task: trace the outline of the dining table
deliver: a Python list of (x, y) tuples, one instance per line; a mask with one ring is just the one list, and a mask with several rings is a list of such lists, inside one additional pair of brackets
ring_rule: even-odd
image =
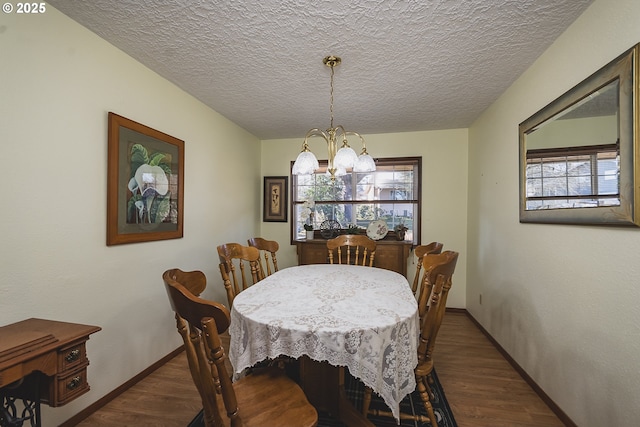
[(400, 402), (415, 389), (414, 369), (417, 364), (419, 325), (417, 303), (406, 278), (401, 274), (380, 268), (340, 264), (311, 264), (281, 269), (238, 294), (234, 300), (231, 313), (229, 359), (234, 369), (234, 377), (242, 376), (248, 369), (263, 361), (276, 359), (282, 356), (300, 360), (300, 383), (311, 403), (320, 411), (325, 411), (349, 426), (374, 426), (348, 399), (344, 386), (345, 369), (354, 377), (381, 397), (399, 422)]

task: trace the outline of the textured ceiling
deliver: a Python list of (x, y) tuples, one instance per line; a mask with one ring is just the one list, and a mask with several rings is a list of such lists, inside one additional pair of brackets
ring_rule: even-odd
[(173, 0), (93, 0), (89, 1), (51, 0), (50, 4), (261, 139), (303, 137), (308, 128), (329, 128), (329, 92), (330, 70), (321, 61), (327, 55), (342, 56), (342, 64), (335, 70), (334, 123), (364, 134), (468, 127), (593, 1), (589, 0), (286, 0)]

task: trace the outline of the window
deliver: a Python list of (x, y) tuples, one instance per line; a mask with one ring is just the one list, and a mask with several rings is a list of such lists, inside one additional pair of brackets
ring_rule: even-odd
[[(396, 158), (376, 159), (377, 171), (364, 173), (350, 172), (332, 181), (326, 173), (327, 161), (321, 161), (319, 170), (313, 175), (292, 175), (292, 240), (304, 238), (305, 232), (303, 225), (312, 223), (314, 230), (321, 230), (324, 221), (337, 221), (341, 230), (356, 226), (364, 231), (371, 221), (381, 219), (386, 221), (389, 230), (402, 223), (408, 228), (405, 239), (410, 240), (415, 244), (420, 244), (421, 168), (421, 157), (410, 158)], [(312, 218), (309, 218), (309, 201), (314, 202)]]
[(619, 179), (619, 150), (617, 144), (602, 145), (556, 149), (527, 150), (526, 176), (527, 210), (609, 206), (616, 206), (620, 204)]

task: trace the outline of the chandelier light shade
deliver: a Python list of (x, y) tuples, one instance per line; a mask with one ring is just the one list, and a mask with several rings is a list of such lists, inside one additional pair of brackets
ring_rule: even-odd
[[(364, 138), (356, 132), (345, 130), (342, 125), (333, 126), (333, 89), (334, 68), (341, 63), (341, 57), (328, 56), (323, 59), (323, 63), (331, 68), (330, 93), (330, 127), (325, 131), (315, 128), (310, 129), (305, 136), (301, 151), (294, 164), (292, 170), (293, 175), (311, 175), (320, 167), (315, 155), (309, 150), (308, 140), (313, 137), (322, 137), (327, 144), (328, 154), (328, 162), (327, 173), (333, 181), (338, 176), (346, 175), (348, 169), (358, 172), (372, 172), (376, 170), (375, 162), (371, 156), (367, 153)], [(348, 136), (358, 137), (362, 145), (362, 150), (359, 156), (349, 145)], [(338, 138), (343, 143), (338, 149)]]
[(317, 159), (313, 153), (306, 148), (298, 156), (294, 164), (292, 171), (293, 175), (308, 175), (313, 174), (315, 170), (319, 169), (319, 163)]

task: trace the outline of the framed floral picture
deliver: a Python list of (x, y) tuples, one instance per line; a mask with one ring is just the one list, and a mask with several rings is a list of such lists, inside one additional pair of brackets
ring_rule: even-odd
[(108, 112), (107, 226), (107, 246), (112, 245), (179, 238), (183, 237), (184, 175), (184, 141), (113, 113)]
[(273, 177), (264, 177), (264, 194), (263, 217), (263, 222), (287, 222), (287, 205), (288, 201), (287, 192), (287, 185), (288, 177), (284, 176), (277, 176)]

